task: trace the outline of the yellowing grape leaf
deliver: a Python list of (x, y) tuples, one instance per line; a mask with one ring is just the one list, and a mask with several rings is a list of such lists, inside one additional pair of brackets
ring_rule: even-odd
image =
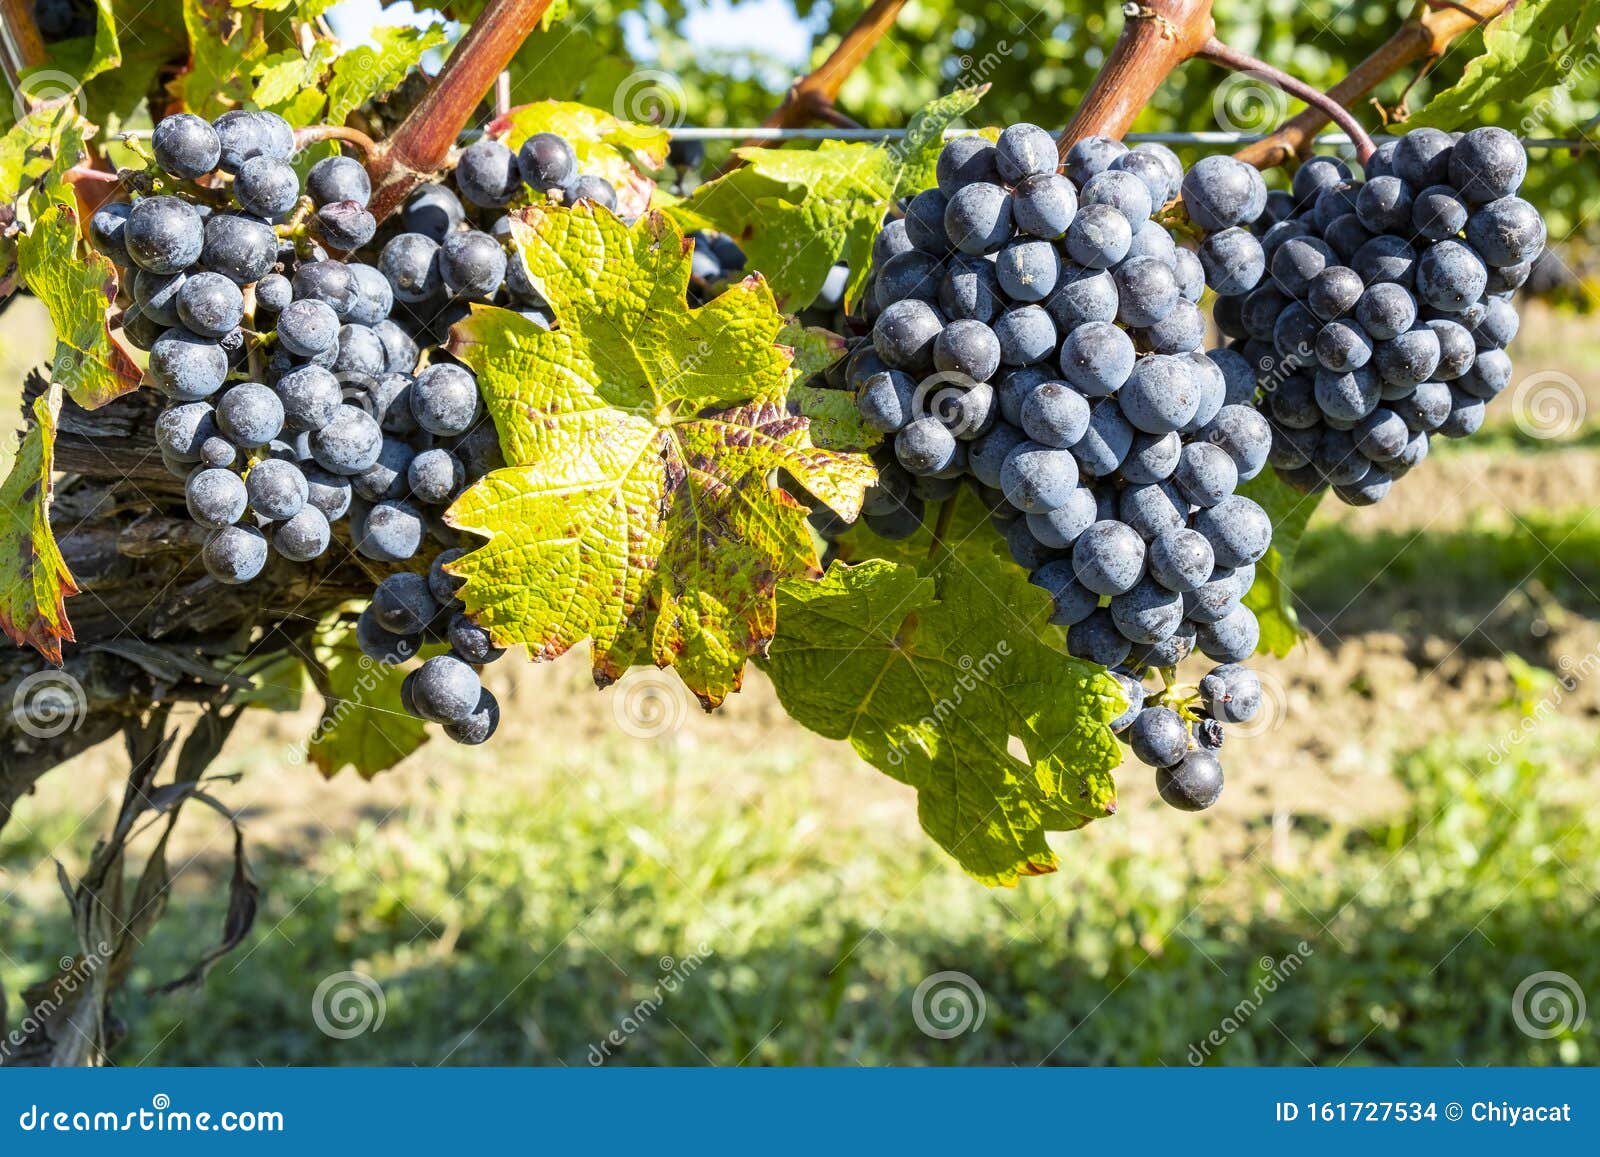
[(34, 402), (32, 422), (6, 480), (0, 484), (0, 629), (18, 644), (32, 646), (53, 663), (62, 662), (61, 642), (74, 640), (64, 601), (79, 591), (61, 554), (49, 522), (54, 447), (61, 396), (61, 387), (53, 385)]
[(58, 341), (52, 361), (52, 380), (66, 389), (80, 406), (93, 409), (138, 387), (142, 375), (129, 355), (112, 335), (107, 322), (107, 309), (116, 296), (116, 272), (109, 259), (80, 242), (75, 212), (65, 204), (51, 205), (17, 243), (19, 272), (23, 282), (48, 308)]
[(880, 144), (827, 142), (814, 149), (740, 148), (735, 153), (745, 164), (696, 190), (681, 208), (709, 220), (743, 246), (751, 266), (768, 277), (781, 304), (792, 311), (804, 308), (816, 298), (834, 264), (846, 261), (851, 271), (844, 300), (848, 309), (857, 300), (869, 274), (872, 243), (898, 199), (930, 187), (945, 128), (976, 106), (987, 85), (942, 96), (914, 115), (903, 139)]
[(182, 0), (182, 16), (190, 47), (190, 67), (171, 86), (188, 111), (210, 118), (243, 103), (251, 94), (250, 77), (255, 65), (270, 53), (266, 41), (256, 30), (254, 20), (232, 7), (228, 0)]
[[(650, 206), (655, 183), (646, 173), (661, 170), (666, 162), (669, 137), (662, 127), (629, 122), (601, 110), (575, 102), (545, 100), (513, 108), (490, 124), (488, 132), (515, 151), (529, 137), (544, 131), (562, 136), (573, 146), (581, 174), (603, 177), (614, 186), (618, 199), (618, 212), (630, 218), (644, 213)], [(642, 93), (637, 96), (648, 104), (652, 98)]]
[(1303, 495), (1286, 485), (1269, 469), (1239, 487), (1239, 492), (1260, 504), (1270, 517), (1273, 529), (1272, 545), (1257, 565), (1255, 581), (1243, 601), (1256, 613), (1260, 628), (1258, 651), (1282, 657), (1288, 654), (1301, 635), (1289, 580), (1289, 571), (1308, 522), (1325, 492)]
[(1076, 660), (1040, 641), (1049, 616), (1049, 595), (1028, 583), (1020, 569), (983, 550), (940, 551), (937, 561), (914, 564), (875, 559), (853, 565), (835, 562), (818, 583), (786, 582), (779, 587), (779, 632), (763, 665), (789, 715), (824, 736), (848, 741), (864, 760), (917, 791), (919, 817), (925, 831), (975, 878), (989, 885), (1014, 885), (1020, 877), (1056, 871), (1058, 860), (1045, 834), (1076, 829), (1116, 811), (1113, 771), (1121, 756), (1108, 722), (1124, 707), (1122, 694), (1103, 668)]
[(407, 669), (374, 660), (360, 652), (353, 628), (338, 624), (323, 631), (313, 649), (316, 662), (308, 666), (314, 684), (324, 698), (324, 712), (307, 745), (307, 756), (324, 776), (331, 777), (349, 765), (365, 780), (395, 766), (430, 739), (426, 725), (404, 709), (399, 691)]
[(786, 410), (791, 352), (776, 343), (782, 322), (764, 281), (754, 276), (698, 309), (688, 307), (689, 248), (674, 223), (653, 212), (629, 227), (605, 209), (583, 203), (572, 209), (532, 206), (513, 219), (512, 238), (558, 325), (548, 332), (510, 311), (480, 307), (454, 328), (450, 350), (475, 370), (508, 465), (474, 485), (447, 512), (451, 524), (486, 537), (487, 543), (453, 564), (469, 612), (502, 643), (526, 643), (536, 658), (553, 658), (590, 637), (596, 681), (606, 686), (637, 662), (672, 665), (708, 708), (738, 689), (747, 658), (764, 652), (773, 634), (777, 582), (821, 573), (803, 507), (772, 481), (779, 469), (833, 509), (853, 516), (876, 472), (865, 458), (823, 451), (812, 444), (806, 419)]

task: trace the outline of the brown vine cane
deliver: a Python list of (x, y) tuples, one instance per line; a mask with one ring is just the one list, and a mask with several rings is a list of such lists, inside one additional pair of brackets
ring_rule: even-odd
[(372, 147), (366, 160), (374, 191), (369, 210), (380, 223), (404, 202), (412, 191), (445, 167), (456, 141), (477, 108), (528, 36), (537, 28), (552, 0), (491, 0), (452, 53), (432, 86), (389, 139)]
[[(1341, 107), (1348, 107), (1387, 79), (1417, 61), (1439, 57), (1455, 39), (1513, 6), (1505, 0), (1464, 0), (1460, 3), (1442, 4), (1419, 3), (1412, 16), (1399, 27), (1388, 40), (1327, 91), (1326, 96)], [(1308, 152), (1316, 135), (1330, 120), (1322, 106), (1316, 104), (1302, 111), (1265, 138), (1238, 151), (1236, 157), (1260, 168), (1276, 167)]]
[(1277, 68), (1230, 47), (1216, 37), (1211, 0), (1132, 0), (1124, 6), (1126, 21), (1109, 58), (1058, 140), (1058, 149), (1063, 162), (1072, 145), (1089, 136), (1102, 135), (1117, 138), (1124, 136), (1161, 84), (1177, 68), (1190, 59), (1204, 59), (1234, 71), (1252, 74), (1312, 106), (1349, 133), (1362, 160), (1371, 154), (1373, 143), (1354, 117), (1335, 100)]

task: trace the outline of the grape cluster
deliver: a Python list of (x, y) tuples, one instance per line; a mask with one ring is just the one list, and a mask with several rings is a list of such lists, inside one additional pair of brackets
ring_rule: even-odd
[(1526, 173), (1526, 153), (1513, 133), (1483, 126), (1461, 135), (1424, 127), (1383, 143), (1366, 164), (1363, 183), (1338, 158), (1314, 157), (1295, 171), (1291, 193), (1273, 193), (1260, 239), (1270, 267), (1259, 287), (1219, 298), (1213, 311), (1218, 325), (1254, 367), (1262, 393), (1259, 408), (1272, 422), (1271, 464), (1286, 483), (1307, 494), (1327, 486), (1349, 505), (1371, 505), (1386, 496), (1395, 480), (1427, 457), (1431, 435), (1463, 438), (1481, 428), (1487, 404), (1509, 385), (1512, 365), (1506, 349), (1519, 328), (1512, 298), (1546, 244), (1546, 228), (1536, 207), (1515, 195)]
[[(1204, 289), (1235, 295), (1255, 287), (1266, 268), (1261, 242), (1248, 228), (1266, 208), (1268, 192), (1256, 170), (1226, 157), (1207, 157), (1186, 173), (1170, 149), (1096, 137), (1075, 144), (1059, 172), (1055, 140), (1038, 126), (1018, 123), (990, 143), (977, 135), (950, 140), (937, 160), (937, 186), (913, 197), (876, 237), (866, 313), (872, 332), (857, 343), (832, 383), (854, 390), (862, 419), (887, 436), (877, 455), (880, 477), (863, 505), (863, 520), (873, 532), (893, 540), (916, 532), (928, 505), (952, 498), (965, 480), (983, 498), (1014, 559), (1050, 594), (1071, 655), (1111, 668), (1130, 704), (1112, 727), (1157, 774), (1161, 796), (1176, 807), (1198, 811), (1216, 801), (1223, 780), (1217, 755), (1224, 724), (1250, 719), (1260, 702), (1259, 680), (1239, 664), (1254, 652), (1260, 635), (1256, 617), (1241, 601), (1272, 538), (1269, 516), (1235, 487), (1265, 469), (1271, 426), (1253, 406), (1256, 376), (1237, 350), (1205, 350)], [(1196, 691), (1147, 693), (1142, 676), (1174, 667), (1195, 649), (1219, 663)], [(1178, 246), (1158, 215), (1181, 194), (1205, 234), (1196, 251)], [(822, 514), (820, 529), (838, 531), (837, 520)]]
[(442, 565), (465, 553), (442, 512), (466, 487), (503, 463), (473, 374), (437, 346), (473, 300), (506, 303), (545, 326), (551, 320), (521, 261), (507, 251), (509, 204), (529, 196), (617, 204), (608, 182), (580, 174), (571, 144), (548, 133), (531, 137), (518, 154), (488, 138), (464, 150), (454, 177), (460, 196), (444, 185), (424, 185), (404, 204), (400, 230), (382, 241), (367, 205), (372, 186), (362, 165), (342, 155), (320, 160), (301, 177), (293, 165), (294, 131), (275, 114), (241, 109), (209, 122), (187, 113), (164, 118), (151, 135), (155, 172), (134, 185), (149, 192), (130, 203), (105, 204), (91, 219), (91, 238), (124, 272), (124, 333), (149, 355), (149, 379), (168, 399), (156, 425), (156, 443), (169, 470), (184, 482), (188, 513), (207, 532), (200, 559), (214, 581), (237, 586), (260, 576), (272, 555), (301, 564), (325, 555), (341, 522), (355, 553), (383, 566), (419, 567), (435, 552), (428, 576), (406, 570), (383, 580), (357, 626), (361, 648), (373, 660), (398, 665), (414, 659), (428, 642), (451, 646), (406, 677), (405, 705), (461, 742), (483, 743), (497, 726), (499, 709), (475, 670), (501, 653), (467, 616)]

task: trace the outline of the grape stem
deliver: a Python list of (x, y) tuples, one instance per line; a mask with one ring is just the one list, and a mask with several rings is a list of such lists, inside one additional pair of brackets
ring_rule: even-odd
[(409, 194), (445, 166), (457, 137), (528, 36), (537, 28), (552, 0), (491, 0), (472, 23), (434, 82), (389, 140), (367, 156), (367, 167), (375, 190), (368, 209), (380, 223), (403, 203)]
[(312, 143), (328, 140), (336, 140), (354, 145), (361, 153), (364, 160), (374, 157), (379, 152), (379, 146), (367, 134), (356, 128), (338, 125), (317, 125), (295, 129), (295, 147), (300, 148)]
[[(1444, 8), (1421, 2), (1410, 19), (1406, 20), (1388, 40), (1327, 91), (1327, 98), (1346, 108), (1386, 80), (1418, 60), (1439, 57), (1455, 39), (1513, 6), (1505, 0), (1464, 0)], [(1272, 168), (1310, 151), (1316, 136), (1330, 121), (1320, 105), (1313, 105), (1295, 116), (1270, 135), (1236, 153), (1236, 157), (1259, 168)]]
[(1125, 23), (1112, 52), (1056, 143), (1063, 162), (1072, 145), (1089, 136), (1100, 135), (1122, 138), (1165, 80), (1179, 65), (1196, 55), (1215, 34), (1211, 0), (1132, 0), (1124, 5)]
[(1355, 145), (1358, 158), (1364, 165), (1375, 149), (1374, 143), (1354, 116), (1334, 99), (1285, 72), (1225, 44), (1213, 35), (1201, 46), (1196, 56), (1231, 70), (1256, 76), (1294, 97), (1317, 109), (1347, 134)]
[(945, 547), (945, 543), (952, 525), (958, 501), (952, 498), (940, 503), (939, 510), (932, 532), (932, 539), (927, 558), (931, 560), (935, 559)]

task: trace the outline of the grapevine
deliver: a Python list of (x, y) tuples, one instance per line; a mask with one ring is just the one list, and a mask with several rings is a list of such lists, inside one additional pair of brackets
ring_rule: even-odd
[[(549, 661), (586, 642), (600, 688), (639, 666), (671, 667), (708, 710), (739, 690), (748, 663), (763, 666), (788, 712), (916, 790), (924, 828), (978, 880), (1006, 885), (1059, 867), (1049, 836), (1113, 814), (1124, 748), (1174, 808), (1199, 812), (1222, 796), (1224, 737), (1262, 710), (1262, 686), (1248, 661), (1294, 640), (1287, 562), (1317, 494), (1366, 506), (1426, 459), (1433, 436), (1469, 436), (1510, 378), (1518, 291), (1547, 242), (1545, 219), (1521, 194), (1528, 159), (1515, 133), (1493, 126), (1366, 136), (1354, 97), (1500, 10), (1487, 3), (1419, 13), (1328, 97), (1220, 42), (1207, 0), (1135, 5), (1100, 77), (1061, 128), (1022, 123), (982, 130), (984, 86), (960, 87), (924, 107), (895, 145), (828, 141), (811, 150), (741, 146), (703, 183), (699, 144), (570, 100), (482, 107), (521, 44), (561, 12), (546, 0), (494, 0), (474, 19), (436, 80), (405, 89), (438, 29), (393, 34), (398, 70), (352, 77), (294, 41), (308, 94), (265, 107), (246, 17), (222, 20), (215, 44), (151, 101), (151, 132), (99, 136), (73, 94), (24, 101), (7, 136), (0, 289), (32, 292), (51, 308), (59, 353), (29, 384), (31, 425), (4, 494), (21, 516), (0, 554), (0, 625), (13, 640), (0, 687), (56, 663), (98, 691), (91, 724), (52, 745), (0, 728), (8, 776), (0, 814), (47, 769), (109, 735), (148, 727), (177, 698), (233, 711), (262, 668), (284, 659), (330, 703), (308, 755), (325, 772), (377, 774), (439, 732), (464, 745), (490, 742), (502, 710), (483, 674), (516, 646)], [(1184, 163), (1170, 147), (1122, 141), (1154, 92), (1189, 59), (1250, 71), (1310, 106), (1255, 146)], [(765, 126), (856, 125), (837, 105), (846, 79), (893, 27), (903, 4), (877, 0), (819, 69), (796, 84)], [(105, 641), (124, 628), (186, 653), (133, 686), (107, 692)], [(40, 3), (15, 83), (52, 43), (93, 33), (93, 12)], [(150, 565), (156, 597), (88, 547), (85, 526)], [(972, 718), (948, 718), (938, 686), (976, 667)], [(1355, 158), (1299, 156), (1328, 121), (1348, 132)], [(366, 714), (338, 711), (365, 670)], [(987, 733), (1018, 738), (1025, 755), (992, 747)], [(1276, 189), (1262, 169), (1296, 162)]]

